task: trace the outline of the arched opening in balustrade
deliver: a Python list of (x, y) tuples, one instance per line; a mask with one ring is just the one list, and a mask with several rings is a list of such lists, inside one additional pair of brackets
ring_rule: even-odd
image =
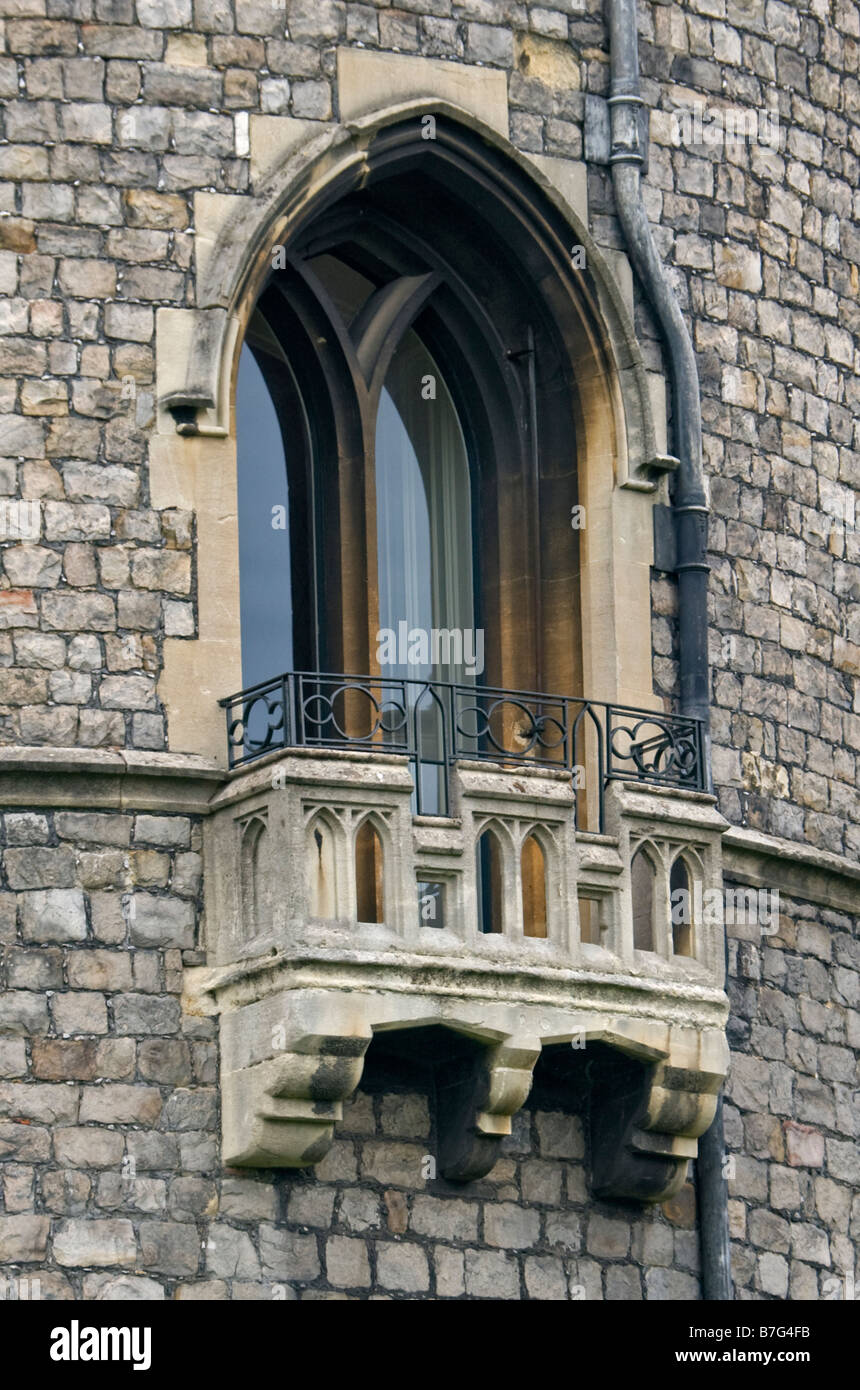
[(329, 920), (337, 918), (339, 905), (336, 865), (337, 859), (336, 837), (339, 829), (322, 813), (315, 816), (308, 826), (306, 833), (306, 853), (308, 896), (308, 909), (311, 917)]
[(266, 820), (261, 816), (251, 816), (240, 828), (241, 841), (240, 858), (242, 930), (243, 940), (248, 941), (270, 929), (270, 892), (264, 859), (268, 833)]
[(498, 934), (503, 932), (503, 895), (504, 873), (502, 848), (497, 832), (489, 826), (481, 833), (476, 846), (476, 862), (478, 929), (482, 934)]
[(521, 874), (523, 929), (526, 937), (546, 938), (548, 934), (547, 911), (547, 870), (544, 850), (537, 836), (533, 832), (524, 841), (521, 852)]
[(357, 908), (357, 918), (360, 923), (381, 924), (385, 919), (384, 851), (381, 837), (371, 818), (367, 817), (361, 823), (355, 835), (354, 859)]
[(631, 883), (633, 926), (633, 947), (638, 950), (653, 952), (656, 948), (655, 918), (656, 904), (656, 867), (649, 851), (641, 847), (636, 851), (631, 864)]
[(672, 948), (675, 955), (690, 957), (694, 955), (694, 923), (693, 876), (686, 859), (683, 855), (678, 855), (671, 866), (670, 877), (670, 899), (672, 930)]

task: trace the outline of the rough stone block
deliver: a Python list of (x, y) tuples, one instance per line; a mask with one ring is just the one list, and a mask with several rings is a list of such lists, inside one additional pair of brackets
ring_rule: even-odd
[(483, 1299), (517, 1299), (521, 1296), (517, 1264), (510, 1256), (500, 1252), (475, 1249), (466, 1249), (465, 1254), (465, 1285), (467, 1296)]
[[(260, 1259), (263, 1276), (275, 1280), (289, 1282), (309, 1282), (317, 1278), (320, 1272), (320, 1262), (317, 1237), (313, 1235), (297, 1234), (269, 1224), (261, 1224), (259, 1230)], [(345, 1255), (341, 1264), (336, 1264), (338, 1269), (348, 1273), (358, 1272), (355, 1262)]]
[(427, 1256), (423, 1248), (417, 1244), (394, 1242), (381, 1242), (376, 1245), (377, 1268), (377, 1282), (383, 1288), (411, 1293), (426, 1292), (430, 1286), (430, 1280)]
[(76, 1267), (135, 1265), (137, 1258), (137, 1243), (131, 1221), (118, 1219), (70, 1219), (58, 1222), (53, 1237), (54, 1258), (60, 1265)]
[(37, 1262), (45, 1259), (47, 1255), (47, 1242), (51, 1223), (47, 1217), (39, 1215), (0, 1215), (0, 1264), (12, 1264)]
[(198, 1269), (201, 1250), (199, 1237), (196, 1226), (173, 1222), (141, 1221), (140, 1229), (141, 1262), (145, 1268), (166, 1274), (174, 1278), (196, 1273)]
[(352, 1237), (330, 1236), (326, 1243), (325, 1259), (328, 1282), (336, 1288), (366, 1288), (370, 1286), (370, 1269), (367, 1251), (364, 1241)]

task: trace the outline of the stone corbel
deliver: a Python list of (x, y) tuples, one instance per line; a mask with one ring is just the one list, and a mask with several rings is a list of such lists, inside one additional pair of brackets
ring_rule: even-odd
[(442, 1176), (453, 1181), (468, 1181), (486, 1176), (497, 1160), (502, 1141), (511, 1131), (511, 1117), (524, 1103), (531, 1087), (533, 1068), (540, 1054), (540, 1041), (531, 1040), (510, 1040), (478, 1050), (473, 1056), (449, 1065), (437, 1077), (437, 1119), (439, 1138), (439, 1168)]
[(314, 1165), (326, 1155), (333, 1141), (335, 1124), (341, 1119), (343, 1102), (353, 1094), (361, 1077), (365, 1052), (372, 1036), (369, 1030), (347, 1035), (307, 1034), (292, 1041), (270, 1059), (222, 1073), (222, 1152), (225, 1165), (235, 1167), (302, 1167)]
[(698, 1137), (706, 1131), (714, 1118), (718, 1092), (727, 1071), (728, 1051), (724, 1035), (718, 1032), (695, 1033), (674, 1029), (669, 1056), (651, 1064), (615, 1055), (600, 1076), (592, 1078), (591, 1124), (592, 1136), (592, 1190), (595, 1196), (650, 1202), (664, 1202), (684, 1184), (688, 1160), (696, 1157)]
[[(343, 1103), (359, 1085), (371, 1029), (348, 1034), (305, 1035), (265, 1061), (224, 1071), (222, 1079), (222, 1151), (225, 1164), (232, 1167), (309, 1167), (322, 1160), (333, 1142), (335, 1125), (342, 1117)], [(511, 1131), (511, 1116), (522, 1106), (530, 1090), (533, 1067), (541, 1051), (538, 1040), (508, 1041), (477, 1049), (470, 1056), (450, 1061), (441, 1066), (437, 1082), (440, 1174), (452, 1181), (467, 1181), (485, 1176), (496, 1161), (502, 1141)]]
[(251, 970), (202, 971), (190, 984), (189, 1005), (195, 1012), (221, 1012), (222, 1057), (222, 1156), (230, 1167), (310, 1167), (329, 1151), (344, 1104), (360, 1083), (365, 1054), (374, 1032), (442, 1021), (469, 1043), (455, 1047), (436, 1067), (437, 1092), (438, 1172), (449, 1180), (466, 1181), (484, 1176), (494, 1164), (504, 1137), (511, 1132), (511, 1117), (527, 1099), (541, 1040), (528, 1034), (490, 1036), (475, 1028), (468, 1013), (454, 1019), (441, 1006), (427, 1011), (426, 1001), (407, 1002), (402, 995), (307, 988), (278, 990), (255, 999), (253, 995), (275, 981), (264, 966)]
[(239, 322), (222, 307), (208, 308), (160, 309), (157, 318), (157, 371), (158, 401), (160, 409), (172, 416), (176, 432), (182, 435), (226, 436), (230, 424), (226, 416), (229, 398), (229, 377)]

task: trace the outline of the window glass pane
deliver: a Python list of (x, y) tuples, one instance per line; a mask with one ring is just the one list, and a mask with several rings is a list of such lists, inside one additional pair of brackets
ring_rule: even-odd
[(376, 498), (379, 601), (378, 660), (382, 676), (416, 682), (407, 687), (407, 699), (414, 712), (419, 754), (417, 774), (420, 796), (415, 808), (426, 814), (444, 813), (445, 750), (440, 708), (421, 687), (426, 680), (472, 684), (483, 670), (483, 644), (475, 632), (472, 587), (471, 502), (468, 456), (457, 413), (437, 365), (417, 335), (410, 330), (395, 351), (381, 396), (376, 429)]
[(243, 689), (293, 668), (291, 581), (287, 469), (283, 440), (275, 406), (253, 351), (246, 345), (241, 351), (236, 394), (237, 470), (242, 666)]
[(376, 435), (376, 485), (380, 629), (392, 633), (395, 639), (382, 673), (419, 680), (433, 679), (467, 684), (479, 674), (484, 661), (475, 644), (472, 583), (471, 504), (468, 455), (456, 410), (440, 371), (415, 332), (406, 334), (392, 361), (380, 401)]

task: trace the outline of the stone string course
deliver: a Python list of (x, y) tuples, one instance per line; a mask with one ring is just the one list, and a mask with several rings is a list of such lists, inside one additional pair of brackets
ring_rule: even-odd
[[(0, 546), (0, 742), (163, 749), (167, 731), (156, 691), (164, 638), (196, 633), (195, 518), (151, 508), (147, 462), (154, 417), (154, 310), (192, 302), (193, 192), (245, 192), (250, 172), (237, 140), (248, 112), (336, 119), (335, 49), (345, 44), (484, 64), (507, 71), (512, 141), (523, 151), (582, 158), (584, 96), (608, 91), (606, 36), (600, 0), (538, 6), (480, 1), (406, 0), (397, 7), (321, 0), (0, 0), (0, 500), (40, 499), (40, 536)], [(594, 1204), (586, 1196), (587, 1119), (534, 1096), (493, 1179), (462, 1193), (414, 1175), (433, 1142), (432, 1095), (360, 1090), (332, 1153), (313, 1177), (224, 1173), (219, 1166), (216, 1024), (180, 1013), (181, 965), (199, 962), (200, 827), (179, 816), (97, 814), (21, 810), (3, 817), (0, 913), (0, 1268), (40, 1279), (42, 1297), (328, 1297), (693, 1298), (699, 1289), (692, 1189), (651, 1213)], [(645, 204), (697, 345), (711, 504), (714, 771), (728, 819), (855, 857), (860, 846), (857, 757), (860, 740), (860, 544), (853, 520), (860, 451), (860, 79), (860, 8), (847, 0), (700, 0), (640, 6), (641, 55), (652, 135)], [(732, 1073), (726, 1098), (735, 1276), (741, 1298), (828, 1297), (850, 1268), (860, 1229), (856, 1054), (860, 1025), (857, 920), (785, 901), (778, 937), (732, 941)], [(674, 148), (672, 99), (780, 110), (781, 148)], [(674, 581), (654, 575), (654, 686), (670, 699), (677, 685)], [(609, 179), (589, 168), (591, 229), (601, 246), (621, 246)], [(637, 329), (651, 370), (663, 366), (648, 307), (637, 301)]]

